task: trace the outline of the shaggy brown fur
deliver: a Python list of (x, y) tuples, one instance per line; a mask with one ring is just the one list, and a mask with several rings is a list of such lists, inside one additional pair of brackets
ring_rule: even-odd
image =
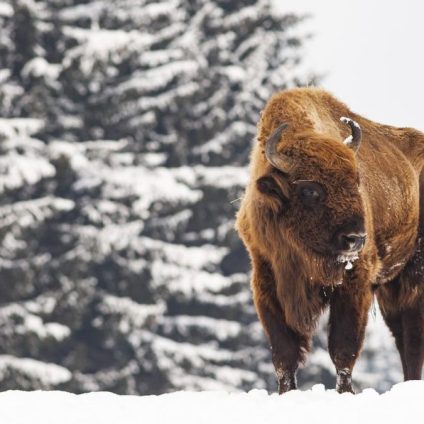
[[(311, 88), (301, 88), (278, 93), (271, 98), (262, 113), (258, 128), (258, 136), (251, 155), (251, 177), (238, 213), (236, 227), (250, 254), (252, 265), (252, 291), (258, 315), (271, 343), (272, 355), (281, 393), (296, 387), (295, 373), (300, 362), (304, 360), (317, 319), (326, 306), (330, 305), (329, 351), (337, 371), (337, 388), (340, 392), (351, 391), (351, 373), (362, 346), (369, 307), (375, 292), (385, 319), (394, 336), (401, 356), (405, 379), (420, 379), (424, 356), (424, 260), (422, 255), (424, 224), (424, 186), (424, 135), (416, 130), (377, 124), (351, 112), (345, 105), (323, 90)], [(330, 249), (335, 232), (347, 222), (363, 227), (367, 234), (365, 245), (350, 270), (336, 260)], [(269, 137), (283, 121), (289, 125), (282, 135), (277, 149), (294, 160), (295, 166), (287, 172), (276, 169), (266, 160), (265, 147)], [(296, 183), (300, 180), (318, 181), (325, 190), (325, 200), (319, 209), (305, 208), (296, 192)], [(362, 129), (363, 140), (357, 153), (341, 142), (351, 133), (349, 127), (338, 120), (343, 116), (354, 119)]]

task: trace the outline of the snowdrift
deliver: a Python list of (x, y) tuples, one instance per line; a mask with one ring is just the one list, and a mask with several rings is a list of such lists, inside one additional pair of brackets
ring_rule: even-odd
[(0, 393), (0, 422), (6, 424), (42, 424), (73, 423), (84, 424), (103, 423), (124, 424), (135, 423), (174, 424), (241, 423), (245, 424), (290, 423), (301, 424), (305, 423), (324, 424), (338, 423), (349, 424), (382, 423), (411, 424), (424, 422), (424, 410), (422, 402), (424, 398), (424, 382), (414, 381), (396, 385), (390, 391), (380, 395), (372, 389), (367, 389), (357, 395), (347, 394), (339, 395), (333, 390), (324, 390), (323, 385), (316, 385), (309, 391), (294, 391), (281, 396), (261, 390), (253, 390), (248, 393), (206, 392), (178, 392), (156, 396), (121, 396), (105, 392), (101, 392), (78, 395), (56, 391), (51, 392), (43, 391), (30, 392), (12, 391)]

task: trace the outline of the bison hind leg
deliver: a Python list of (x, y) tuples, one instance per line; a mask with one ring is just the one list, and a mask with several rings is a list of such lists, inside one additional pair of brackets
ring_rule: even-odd
[[(410, 380), (417, 380), (421, 379), (422, 369), (424, 361), (424, 291), (422, 285), (424, 285), (424, 280), (418, 282), (416, 273), (411, 272), (411, 266), (407, 266), (399, 277), (379, 288), (376, 293), (383, 317), (394, 337), (396, 346), (399, 352), (405, 381)], [(409, 290), (409, 296), (405, 296)]]
[(420, 380), (422, 375), (422, 371), (424, 359), (424, 303), (422, 298), (420, 301), (412, 307), (404, 311), (402, 315), (402, 323), (404, 334), (404, 357), (406, 370), (404, 372), (405, 381), (408, 380)]

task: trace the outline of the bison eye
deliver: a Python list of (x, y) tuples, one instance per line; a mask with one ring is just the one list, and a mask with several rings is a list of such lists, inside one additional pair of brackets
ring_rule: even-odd
[(305, 181), (299, 180), (294, 182), (296, 192), (300, 199), (303, 204), (308, 207), (313, 207), (318, 205), (325, 197), (325, 193), (324, 189), (321, 184), (311, 181)]

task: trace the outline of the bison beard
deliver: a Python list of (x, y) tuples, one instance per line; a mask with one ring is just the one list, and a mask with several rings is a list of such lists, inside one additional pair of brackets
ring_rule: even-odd
[(258, 136), (251, 155), (251, 177), (238, 213), (236, 227), (251, 257), (253, 298), (259, 318), (269, 339), (280, 393), (296, 388), (296, 370), (310, 348), (311, 337), (318, 318), (326, 307), (330, 306), (329, 329), (329, 352), (337, 373), (337, 391), (352, 392), (351, 374), (363, 342), (369, 307), (375, 293), (386, 322), (393, 334), (401, 357), (405, 379), (420, 379), (424, 356), (424, 301), (423, 280), (424, 260), (421, 254), (424, 236), (424, 178), (421, 174), (424, 163), (424, 134), (412, 129), (391, 127), (374, 123), (350, 111), (346, 106), (324, 91), (311, 88), (282, 91), (271, 98), (262, 114), (258, 129)]

